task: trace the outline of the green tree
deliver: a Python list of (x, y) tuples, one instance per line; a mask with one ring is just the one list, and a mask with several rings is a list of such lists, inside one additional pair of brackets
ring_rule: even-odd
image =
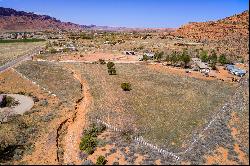
[(191, 59), (187, 51), (188, 50), (184, 50), (181, 56), (180, 55), (180, 60), (184, 62), (185, 68), (187, 65), (191, 60)]
[(208, 60), (208, 56), (207, 51), (202, 50), (202, 52), (200, 54), (200, 59), (204, 62), (208, 62), (209, 58)]
[(94, 148), (97, 146), (97, 142), (96, 138), (91, 136), (92, 135), (87, 134), (81, 139), (80, 146), (80, 150), (82, 150), (86, 152), (88, 154), (92, 154), (94, 152)]
[(124, 91), (130, 91), (131, 89), (131, 84), (129, 83), (123, 83), (122, 82), (121, 87)]
[(216, 64), (218, 59), (216, 52), (213, 50), (211, 56), (209, 58), (210, 63), (212, 64)]
[(228, 62), (228, 61), (225, 55), (223, 53), (221, 56), (220, 54), (219, 61), (222, 65), (229, 63)]
[(107, 65), (108, 69), (110, 69), (114, 67), (116, 65), (112, 62), (108, 62)]
[(171, 54), (171, 58), (170, 59), (172, 60), (170, 60), (172, 64), (174, 64), (178, 62), (178, 59), (177, 54), (178, 53), (174, 52)]

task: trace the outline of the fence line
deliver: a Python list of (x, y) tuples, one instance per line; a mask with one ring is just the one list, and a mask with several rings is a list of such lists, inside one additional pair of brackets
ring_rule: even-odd
[(36, 85), (37, 86), (43, 90), (51, 95), (56, 97), (57, 95), (53, 93), (47, 89), (41, 86), (36, 82), (32, 80), (31, 80), (27, 77), (13, 68), (11, 69), (16, 72), (18, 74), (23, 78), (32, 82), (32, 84)]
[[(164, 155), (166, 155), (172, 157), (177, 160), (179, 160), (179, 156), (175, 155), (175, 154), (164, 149), (159, 148), (156, 146), (155, 145), (151, 144), (144, 140), (142, 136), (138, 137), (134, 137), (133, 140), (138, 143), (141, 144), (142, 144), (151, 148), (155, 150)], [(122, 130), (117, 128), (117, 127), (111, 125), (99, 119), (97, 119), (97, 122), (102, 124), (106, 126), (108, 128), (118, 132), (122, 132)]]
[[(200, 136), (198, 138), (194, 138), (193, 142), (191, 144), (184, 152), (180, 152), (176, 153), (170, 152), (167, 150), (159, 148), (156, 146), (145, 141), (142, 136), (138, 136), (140, 137), (134, 137), (133, 140), (138, 143), (141, 144), (142, 144), (156, 150), (160, 153), (164, 155), (167, 155), (172, 157), (177, 160), (181, 159), (180, 158), (179, 155), (182, 155), (193, 149), (194, 144), (199, 141), (199, 139), (202, 137)], [(231, 104), (228, 102), (223, 105), (223, 106), (219, 111), (212, 119), (208, 124), (201, 132), (199, 135), (201, 135), (205, 134), (203, 133), (208, 130), (215, 121), (219, 118), (219, 114), (223, 113), (227, 110), (225, 109)], [(103, 124), (109, 128), (115, 131), (121, 132), (122, 130), (119, 129), (105, 122), (100, 120), (101, 119), (97, 119), (97, 122)], [(237, 95), (239, 90), (242, 85), (242, 83), (247, 83), (247, 81), (242, 81), (240, 85), (237, 89), (235, 93), (232, 98)]]

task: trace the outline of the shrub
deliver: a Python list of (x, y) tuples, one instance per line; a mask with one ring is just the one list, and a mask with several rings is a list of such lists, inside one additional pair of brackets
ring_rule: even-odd
[(108, 162), (107, 161), (104, 156), (99, 156), (97, 159), (96, 165), (104, 165)]
[(81, 150), (87, 153), (88, 154), (92, 154), (94, 151), (94, 149), (98, 144), (97, 138), (96, 138), (98, 134), (99, 134), (105, 130), (106, 128), (106, 126), (100, 124), (96, 125), (97, 124), (91, 124), (89, 129), (84, 131), (84, 136), (82, 138), (79, 146), (80, 150)]
[(109, 76), (110, 75), (116, 75), (116, 69), (115, 68), (112, 68), (108, 69)]
[(113, 68), (115, 64), (112, 62), (108, 62), (107, 65), (108, 69), (109, 69)]
[(99, 59), (99, 63), (102, 64), (106, 64), (105, 60), (101, 59)]
[(86, 133), (82, 139), (81, 138), (80, 146), (80, 150), (82, 150), (86, 152), (88, 154), (92, 154), (94, 152), (94, 148), (96, 147), (98, 142), (97, 142), (96, 138), (91, 135), (87, 134)]
[(121, 87), (124, 91), (130, 91), (131, 89), (131, 84), (129, 83), (123, 83), (122, 82)]

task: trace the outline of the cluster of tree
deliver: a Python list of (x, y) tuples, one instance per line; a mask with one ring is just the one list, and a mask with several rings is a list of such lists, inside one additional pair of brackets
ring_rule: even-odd
[(90, 34), (86, 34), (88, 33), (81, 32), (80, 34), (72, 33), (70, 33), (69, 38), (69, 39), (76, 40), (81, 39), (85, 39), (89, 40), (94, 39), (94, 35), (92, 33)]
[(154, 59), (158, 61), (159, 61), (163, 58), (164, 52), (162, 51), (163, 52), (159, 52), (157, 51), (154, 56)]
[(116, 70), (114, 66), (116, 65), (112, 62), (108, 62), (107, 65), (109, 75), (116, 75)]
[(191, 60), (191, 58), (187, 51), (188, 50), (183, 50), (183, 52), (182, 53), (174, 51), (173, 53), (172, 51), (172, 54), (168, 55), (167, 54), (165, 59), (167, 62), (171, 62), (171, 64), (174, 64), (179, 63), (184, 67), (188, 67), (188, 65)]
[(226, 64), (230, 63), (230, 62), (226, 57), (224, 54), (222, 54), (218, 57), (215, 51), (213, 50), (209, 56), (208, 53), (208, 52), (203, 50), (202, 51), (199, 56), (202, 61), (202, 62), (206, 62), (209, 63), (212, 68), (212, 69), (216, 69), (216, 63), (218, 62), (223, 65)]

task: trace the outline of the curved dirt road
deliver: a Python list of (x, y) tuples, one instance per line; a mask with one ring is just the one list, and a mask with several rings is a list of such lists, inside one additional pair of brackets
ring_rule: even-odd
[(70, 119), (67, 131), (67, 133), (64, 138), (64, 144), (65, 142), (64, 149), (64, 154), (63, 158), (64, 164), (74, 163), (75, 164), (81, 164), (81, 161), (79, 157), (79, 153), (80, 151), (79, 146), (82, 134), (82, 132), (85, 126), (87, 121), (86, 118), (86, 114), (88, 111), (91, 104), (92, 99), (87, 82), (82, 79), (81, 76), (80, 72), (69, 68), (74, 74), (75, 79), (79, 80), (82, 86), (83, 98), (83, 99), (79, 101), (76, 106), (76, 113), (74, 118)]

